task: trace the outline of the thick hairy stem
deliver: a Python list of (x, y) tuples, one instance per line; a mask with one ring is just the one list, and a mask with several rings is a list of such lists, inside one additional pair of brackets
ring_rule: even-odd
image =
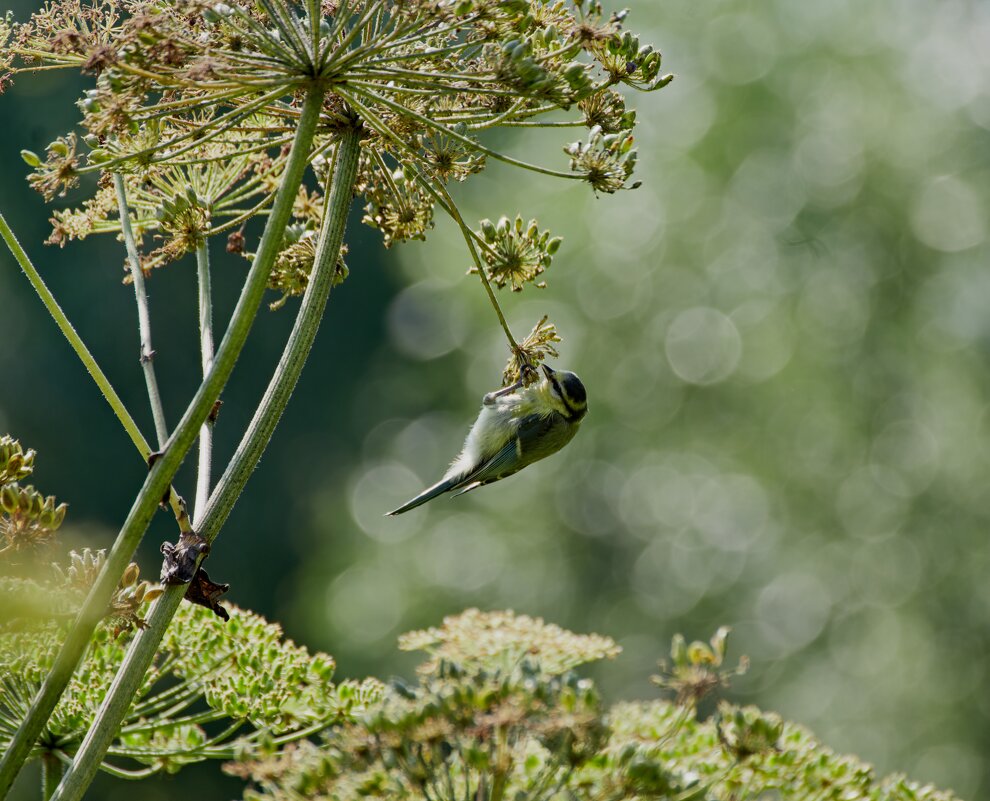
[[(103, 567), (26, 716), (0, 763), (0, 798), (5, 795), (44, 727), (84, 652), (97, 625), (104, 615), (113, 591), (131, 558), (172, 478), (189, 450), (227, 380), (246, 339), (265, 291), (307, 163), (325, 91), (321, 84), (314, 84), (308, 89), (294, 140), (276, 199), (265, 227), (261, 242), (213, 365), (149, 473)], [(70, 770), (55, 797), (69, 789), (71, 797), (79, 797), (89, 782), (70, 778), (80, 774)]]
[(155, 352), (152, 346), (150, 316), (143, 272), (130, 221), (124, 178), (120, 173), (114, 173), (114, 180), (122, 233), (129, 261), (138, 312), (140, 344), (140, 361), (144, 375), (153, 416), (159, 448), (163, 447), (168, 437), (168, 432), (154, 366), (154, 358)]
[[(71, 323), (12, 232), (2, 214), (0, 214), (0, 234), (58, 327), (100, 390), (144, 461), (147, 462), (152, 450), (133, 418)], [(180, 526), (181, 531), (189, 528), (181, 498), (172, 488), (169, 494), (169, 503)]]
[[(204, 239), (200, 244), (196, 252), (198, 277), (200, 344), (203, 377), (207, 376), (213, 363), (214, 353), (211, 281), (208, 242)], [(193, 518), (195, 527), (199, 526), (209, 495), (211, 484), (212, 444), (215, 415), (211, 413), (200, 429), (199, 442), (199, 454), (197, 470), (197, 483)]]
[(349, 131), (341, 137), (334, 162), (333, 183), (319, 242), (313, 272), (293, 328), (281, 358), (259, 406), (232, 459), (211, 495), (200, 534), (210, 542), (214, 539), (259, 460), (271, 437), (297, 381), (316, 335), (333, 282), (353, 193), (360, 149), (358, 131)]
[(61, 762), (55, 754), (50, 752), (46, 752), (42, 754), (41, 762), (42, 770), (41, 774), (42, 792), (42, 801), (47, 801), (51, 798), (57, 787), (63, 775), (63, 766)]
[[(262, 400), (232, 460), (213, 492), (197, 531), (212, 542), (264, 450), (296, 384), (320, 324), (332, 284), (352, 196), (360, 149), (358, 131), (343, 134), (335, 156), (332, 188), (312, 274), (286, 347)], [(156, 601), (147, 622), (148, 626), (134, 638), (95, 719), (52, 801), (77, 801), (93, 779), (152, 661), (167, 628), (182, 601), (186, 586), (168, 586), (164, 594)]]

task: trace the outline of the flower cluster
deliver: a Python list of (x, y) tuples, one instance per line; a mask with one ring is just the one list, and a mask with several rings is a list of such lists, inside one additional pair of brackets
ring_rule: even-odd
[[(447, 181), (463, 181), (495, 158), (529, 168), (484, 144), (482, 132), (498, 126), (539, 126), (546, 113), (577, 107), (582, 116), (574, 122), (594, 127), (590, 144), (572, 152), (572, 173), (537, 167), (538, 171), (586, 180), (598, 191), (614, 191), (627, 183), (635, 158), (628, 133), (636, 123), (616, 85), (651, 91), (670, 80), (660, 73), (660, 55), (624, 28), (625, 13), (605, 14), (599, 2), (406, 1), (364, 0), (299, 6), (283, 0), (260, 4), (182, 0), (149, 5), (143, 0), (111, 0), (87, 5), (80, 0), (52, 0), (26, 24), (0, 27), (0, 71), (14, 75), (40, 68), (73, 68), (93, 77), (80, 103), (85, 136), (62, 136), (50, 145), (45, 159), (27, 152), (24, 159), (36, 170), (31, 182), (49, 199), (68, 190), (87, 172), (124, 172), (136, 233), (152, 232), (165, 242), (145, 258), (145, 268), (167, 263), (194, 249), (206, 236), (235, 229), (269, 204), (299, 115), (301, 91), (317, 82), (325, 88), (324, 110), (310, 156), (315, 164), (332, 150), (342, 128), (364, 130), (362, 172), (358, 187), (367, 202), (365, 221), (382, 231), (386, 244), (423, 237), (432, 224), (433, 209)], [(77, 210), (56, 213), (51, 241), (59, 244), (98, 231), (119, 231), (107, 181)], [(297, 294), (299, 282), (281, 280), (282, 296)]]
[[(604, 133), (603, 128), (597, 124), (590, 130), (587, 142), (574, 142), (563, 149), (571, 158), (570, 165), (572, 170), (584, 176), (595, 190), (606, 193), (613, 193), (624, 188), (634, 169), (637, 153), (633, 148), (633, 136), (624, 130), (613, 133)], [(632, 184), (630, 188), (636, 188), (639, 184)]]
[(511, 355), (503, 372), (503, 386), (507, 387), (521, 380), (535, 379), (536, 375), (534, 368), (548, 357), (558, 358), (559, 354), (554, 344), (561, 341), (554, 324), (548, 322), (548, 316), (544, 315)]
[(0, 439), (0, 484), (5, 484), (10, 482), (19, 481), (27, 477), (33, 472), (34, 460), (36, 454), (33, 449), (24, 450), (19, 441), (8, 435), (2, 435)]
[(512, 797), (541, 798), (599, 753), (607, 735), (597, 692), (591, 681), (578, 677), (570, 668), (619, 652), (613, 640), (595, 635), (577, 635), (536, 619), (505, 612), (484, 613), (470, 610), (445, 620), (442, 627), (404, 634), (399, 647), (425, 650), (431, 657), (419, 670), (420, 682), (414, 686), (394, 681), (379, 702), (347, 724), (328, 732), (322, 749), (310, 744), (277, 756), (231, 767), (232, 772), (253, 779), (277, 799), (292, 787), (304, 789), (308, 798), (360, 798), (368, 795), (395, 798), (431, 798), (437, 801), (498, 797), (512, 789)]
[(399, 649), (425, 651), (432, 658), (421, 667), (421, 673), (434, 673), (447, 664), (462, 669), (480, 669), (510, 674), (527, 662), (537, 665), (541, 673), (556, 677), (586, 663), (617, 656), (621, 650), (612, 639), (595, 634), (578, 635), (537, 618), (506, 612), (482, 612), (476, 609), (470, 609), (458, 615), (445, 618), (441, 627), (406, 633), (399, 640)]
[[(140, 567), (135, 563), (130, 562), (113, 593), (104, 617), (104, 624), (112, 630), (114, 638), (130, 628), (143, 628), (147, 625), (141, 614), (145, 606), (162, 594), (162, 590), (147, 581), (140, 581)], [(106, 560), (106, 553), (102, 550), (96, 551), (86, 548), (80, 552), (70, 551), (68, 565), (64, 567), (57, 564), (52, 565), (55, 587), (74, 601), (76, 605), (80, 605), (99, 574)]]
[[(271, 747), (285, 745), (340, 720), (352, 719), (379, 700), (383, 689), (378, 681), (332, 683), (334, 661), (326, 654), (312, 654), (284, 639), (280, 628), (251, 613), (234, 608), (226, 625), (203, 607), (182, 604), (102, 766), (108, 772), (133, 778), (161, 771), (174, 772), (186, 764), (208, 759), (229, 759), (241, 753), (256, 752), (260, 743)], [(98, 630), (84, 660), (48, 722), (37, 747), (65, 756), (76, 751), (125, 655), (129, 634), (118, 636), (105, 627)], [(7, 747), (28, 704), (49, 671), (64, 633), (58, 620), (48, 620), (27, 631), (0, 631), (0, 750)], [(64, 573), (81, 580), (93, 574), (94, 562), (82, 555)], [(132, 599), (138, 584), (136, 566), (130, 566), (128, 580)]]
[(67, 509), (67, 504), (56, 504), (55, 496), (44, 496), (32, 486), (21, 486), (19, 482), (30, 476), (33, 471), (35, 454), (34, 450), (24, 450), (20, 443), (7, 434), (0, 438), (0, 555), (10, 555), (25, 551), (32, 551), (50, 545), (64, 520)]
[(481, 221), (479, 239), (482, 243), (482, 254), (488, 278), (500, 288), (509, 285), (514, 292), (520, 292), (526, 282), (531, 283), (540, 288), (545, 288), (545, 282), (536, 283), (536, 279), (551, 265), (554, 254), (558, 251), (562, 241), (561, 237), (551, 237), (548, 231), (540, 231), (536, 220), (524, 223), (522, 217), (517, 216), (514, 222), (503, 216), (496, 224), (487, 219)]
[[(322, 743), (305, 742), (226, 766), (229, 773), (251, 780), (245, 801), (353, 801), (382, 798), (416, 801), (495, 801), (505, 799), (592, 801), (772, 797), (787, 801), (805, 801), (810, 798), (854, 798), (866, 801), (953, 801), (953, 796), (894, 776), (879, 780), (869, 765), (826, 749), (805, 730), (755, 709), (722, 704), (714, 720), (696, 721), (691, 708), (665, 701), (627, 702), (605, 709), (591, 680), (577, 677), (570, 668), (618, 651), (609, 638), (573, 634), (535, 619), (506, 612), (484, 613), (471, 609), (436, 628), (404, 635), (403, 648), (423, 648), (430, 655), (413, 686), (396, 681), (364, 713), (325, 733)], [(724, 659), (724, 633), (708, 644), (685, 646), (699, 662)]]
[(716, 728), (720, 741), (725, 749), (739, 760), (779, 750), (779, 741), (785, 725), (780, 717), (771, 713), (765, 713), (755, 707), (736, 707), (724, 701), (719, 703), (719, 713), (716, 722)]
[(665, 661), (659, 662), (660, 674), (652, 677), (653, 684), (674, 692), (677, 704), (693, 707), (702, 699), (721, 687), (726, 687), (733, 676), (744, 674), (748, 667), (748, 661), (743, 657), (735, 668), (723, 669), (730, 629), (722, 626), (712, 637), (708, 644), (698, 641), (688, 644), (682, 635), (676, 634), (672, 641), (670, 665)]
[[(230, 152), (246, 135), (234, 131), (221, 142), (211, 141), (196, 148), (198, 161), (135, 162), (124, 176), (128, 216), (139, 245), (149, 233), (159, 245), (141, 257), (143, 271), (167, 265), (196, 250), (207, 238), (224, 233), (241, 226), (254, 215), (265, 213), (272, 200), (285, 160), (285, 153), (270, 155), (245, 147), (242, 152)], [(105, 173), (99, 181), (96, 193), (79, 207), (55, 211), (51, 219), (53, 230), (47, 242), (63, 246), (69, 241), (98, 233), (121, 234), (121, 208), (112, 182)], [(89, 155), (99, 154), (104, 161), (126, 152), (134, 137), (109, 142)], [(149, 142), (144, 139), (133, 146), (139, 149)], [(253, 121), (263, 125), (262, 118), (256, 117)], [(302, 213), (311, 216), (311, 209)]]

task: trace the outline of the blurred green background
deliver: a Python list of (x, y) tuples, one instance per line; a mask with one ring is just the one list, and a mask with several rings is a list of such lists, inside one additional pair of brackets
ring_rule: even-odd
[[(597, 199), (586, 187), (496, 166), (455, 191), (468, 220), (520, 213), (566, 238), (544, 289), (503, 296), (510, 322), (521, 336), (546, 312), (565, 338), (559, 365), (578, 372), (589, 388), (591, 413), (567, 452), (501, 484), (391, 520), (381, 515), (441, 475), (476, 413), (480, 395), (498, 384), (505, 344), (453, 227), (441, 221), (428, 241), (385, 251), (356, 213), (349, 231), (351, 277), (334, 295), (309, 365), (275, 438), (210, 558), (210, 574), (233, 585), (229, 599), (281, 622), (291, 638), (336, 655), (341, 676), (408, 674), (414, 661), (395, 652), (396, 635), (470, 606), (513, 608), (575, 629), (612, 634), (626, 651), (598, 674), (610, 699), (651, 695), (647, 678), (675, 632), (706, 638), (721, 623), (734, 627), (731, 651), (753, 661), (731, 695), (811, 726), (830, 746), (976, 799), (990, 792), (988, 494), (990, 98), (990, 3), (962, 1), (630, 0), (629, 26), (657, 44), (676, 80), (656, 96), (637, 96), (640, 190)], [(0, 254), (0, 427), (40, 451), (35, 484), (71, 503), (72, 542), (108, 547), (144, 476), (144, 466), (8, 255)], [(122, 248), (110, 240), (45, 248), (47, 211), (26, 186), (20, 148), (38, 149), (73, 124), (79, 83), (48, 75), (19, 81), (0, 101), (0, 205), (131, 409), (151, 432), (141, 376), (132, 290), (121, 285)], [(155, 274), (149, 284), (160, 380), (173, 424), (198, 381), (192, 260)], [(220, 457), (231, 451), (275, 363), (293, 314), (292, 304), (279, 313), (264, 312), (225, 396), (217, 436)], [(138, 787), (102, 780), (93, 797), (231, 797), (239, 788), (211, 765)], [(564, 167), (563, 145), (577, 133), (507, 136), (499, 144), (532, 160)], [(216, 254), (217, 320), (228, 317), (245, 264)], [(156, 574), (159, 542), (174, 537), (174, 523), (160, 513), (140, 551), (142, 568)], [(193, 479), (187, 463), (177, 485), (191, 498)], [(20, 798), (33, 797), (35, 777), (23, 777)], [(32, 5), (16, 0), (12, 7), (22, 20)]]

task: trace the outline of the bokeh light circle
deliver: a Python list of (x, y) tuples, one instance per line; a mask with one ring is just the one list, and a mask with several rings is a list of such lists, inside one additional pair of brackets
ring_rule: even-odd
[(715, 384), (728, 378), (737, 369), (742, 353), (742, 339), (734, 322), (722, 312), (710, 307), (696, 307), (682, 312), (674, 318), (667, 330), (665, 340), (665, 352), (671, 367), (677, 376), (687, 383), (702, 385)]

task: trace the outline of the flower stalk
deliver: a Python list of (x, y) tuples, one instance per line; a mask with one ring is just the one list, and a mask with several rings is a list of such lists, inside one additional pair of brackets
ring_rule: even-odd
[(158, 448), (162, 448), (168, 438), (168, 432), (154, 365), (155, 352), (152, 346), (150, 314), (145, 284), (144, 274), (130, 221), (129, 209), (123, 175), (115, 172), (113, 178), (119, 210), (121, 229), (129, 262), (138, 313), (140, 342), (140, 361), (144, 375), (158, 442)]
[(51, 752), (45, 752), (42, 756), (41, 760), (42, 770), (42, 797), (43, 801), (49, 801), (56, 789), (63, 775), (63, 765), (57, 756)]

